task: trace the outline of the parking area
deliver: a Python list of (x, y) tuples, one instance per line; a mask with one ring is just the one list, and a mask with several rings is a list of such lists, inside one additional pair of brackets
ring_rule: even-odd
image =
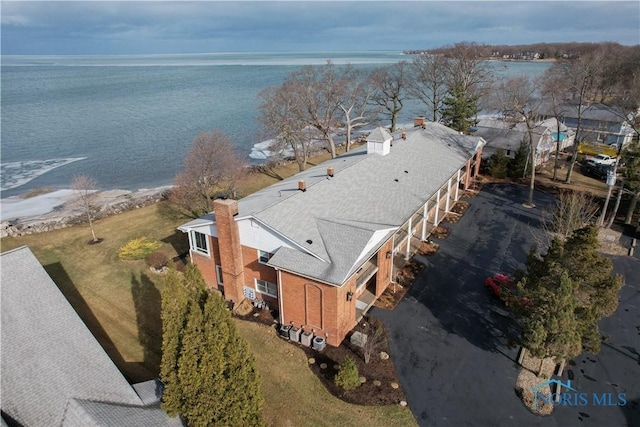
[(620, 306), (615, 315), (601, 322), (601, 332), (609, 337), (598, 356), (586, 354), (571, 362), (565, 371), (564, 379), (570, 378), (578, 391), (587, 393), (626, 392), (627, 402), (625, 406), (599, 406), (557, 407), (551, 417), (541, 418), (530, 413), (515, 394), (514, 387), (518, 371), (516, 361), (518, 348), (510, 345), (519, 332), (503, 304), (483, 286), (485, 277), (498, 273), (511, 274), (516, 268), (523, 267), (530, 247), (540, 236), (540, 213), (553, 202), (551, 195), (535, 192), (535, 209), (524, 208), (521, 203), (526, 200), (527, 188), (508, 184), (486, 184), (480, 194), (469, 200), (470, 206), (458, 224), (448, 224), (452, 231), (433, 256), (417, 258), (427, 265), (405, 298), (393, 312), (375, 308), (372, 314), (383, 320), (388, 329), (395, 365), (410, 406), (420, 425), (428, 426), (573, 425), (639, 425), (640, 373), (640, 258), (614, 258), (615, 271), (625, 274), (626, 286), (622, 289)]

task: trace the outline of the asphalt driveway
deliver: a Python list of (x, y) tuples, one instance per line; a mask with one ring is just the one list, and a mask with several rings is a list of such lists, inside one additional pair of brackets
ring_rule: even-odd
[(434, 256), (416, 258), (428, 265), (394, 312), (375, 308), (371, 314), (383, 320), (388, 329), (392, 355), (410, 407), (419, 423), (424, 426), (597, 425), (640, 425), (640, 258), (616, 257), (614, 261), (616, 271), (625, 274), (626, 286), (622, 289), (620, 306), (615, 315), (601, 322), (601, 332), (610, 337), (598, 356), (586, 354), (571, 362), (565, 371), (563, 381), (570, 377), (576, 390), (587, 393), (626, 393), (626, 406), (558, 406), (551, 417), (539, 417), (530, 413), (515, 394), (514, 387), (518, 371), (516, 362), (518, 348), (509, 346), (511, 339), (517, 336), (518, 330), (502, 303), (484, 289), (483, 282), (487, 276), (500, 272), (511, 274), (517, 268), (523, 268), (530, 246), (541, 236), (540, 221), (541, 212), (553, 203), (552, 197), (537, 191), (534, 198), (535, 209), (521, 207), (528, 190), (520, 185), (485, 185), (479, 196), (469, 199), (470, 206), (458, 224), (447, 224), (451, 231)]

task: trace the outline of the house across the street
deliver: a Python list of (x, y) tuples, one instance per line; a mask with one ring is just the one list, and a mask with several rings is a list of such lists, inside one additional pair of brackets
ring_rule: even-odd
[(416, 117), (413, 128), (391, 134), (380, 127), (371, 132), (364, 146), (307, 170), (239, 200), (221, 199), (214, 201), (214, 212), (178, 227), (189, 236), (191, 259), (199, 268), (209, 286), (222, 291), (226, 299), (235, 303), (247, 298), (259, 304), (264, 303), (277, 310), (280, 324), (294, 327), (307, 337), (306, 344), (312, 337), (337, 347), (364, 313), (392, 282), (403, 263), (449, 211), (478, 172), (484, 140), (476, 136), (466, 136), (442, 125)]

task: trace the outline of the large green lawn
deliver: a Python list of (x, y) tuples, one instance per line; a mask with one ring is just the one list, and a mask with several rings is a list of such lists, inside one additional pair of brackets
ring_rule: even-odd
[[(96, 221), (96, 234), (105, 240), (98, 245), (88, 245), (91, 235), (88, 227), (78, 226), (50, 232), (0, 240), (1, 251), (28, 245), (53, 279), (123, 373), (134, 383), (158, 376), (161, 352), (160, 290), (162, 286), (162, 276), (150, 272), (143, 261), (120, 261), (116, 251), (133, 238), (144, 237), (162, 242), (162, 249), (171, 257), (187, 249), (187, 238), (175, 228), (186, 220), (171, 213), (163, 202)], [(397, 406), (383, 407), (362, 407), (345, 403), (330, 395), (308, 368), (304, 353), (276, 337), (273, 330), (256, 324), (238, 321), (240, 332), (249, 342), (254, 351), (263, 381), (263, 389), (266, 400), (264, 414), (269, 425), (313, 426), (322, 425), (368, 425), (377, 426), (400, 425), (417, 425), (409, 409)]]

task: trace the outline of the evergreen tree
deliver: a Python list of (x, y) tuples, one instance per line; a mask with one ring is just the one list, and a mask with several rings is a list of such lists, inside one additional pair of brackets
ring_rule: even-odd
[(504, 155), (504, 149), (497, 149), (496, 153), (491, 156), (488, 160), (488, 171), (489, 175), (495, 178), (506, 178), (509, 170), (510, 159)]
[(513, 159), (511, 159), (509, 167), (509, 177), (514, 178), (522, 178), (526, 176), (529, 172), (531, 167), (530, 156), (530, 151), (528, 145), (529, 145), (526, 141), (522, 141), (517, 151), (516, 151)]
[(351, 358), (347, 357), (344, 361), (339, 367), (338, 372), (334, 380), (336, 384), (341, 387), (345, 390), (352, 390), (360, 386), (359, 373), (357, 367)]
[(477, 124), (476, 116), (480, 109), (478, 106), (479, 97), (474, 95), (470, 95), (464, 88), (463, 84), (455, 84), (448, 92), (443, 102), (442, 117), (444, 124), (457, 131), (468, 134), (471, 127)]
[(261, 413), (263, 402), (260, 386), (260, 378), (247, 344), (239, 335), (223, 299), (217, 292), (206, 292), (204, 281), (196, 266), (188, 265), (181, 279), (175, 271), (168, 274), (163, 293), (163, 355), (161, 377), (165, 384), (162, 407), (171, 415), (180, 414), (190, 425), (199, 426), (217, 425), (240, 426), (259, 426), (264, 424)]
[(176, 270), (170, 270), (167, 274), (162, 292), (162, 308), (161, 315), (163, 331), (162, 357), (160, 369), (160, 376), (165, 385), (162, 407), (171, 417), (179, 414), (181, 406), (181, 393), (177, 376), (178, 366), (178, 360), (182, 347), (182, 331), (185, 329), (189, 298)]
[(560, 358), (571, 358), (579, 355), (582, 351), (599, 352), (602, 339), (598, 327), (598, 320), (613, 314), (617, 308), (619, 291), (623, 283), (620, 275), (612, 276), (613, 266), (611, 260), (598, 253), (597, 227), (590, 226), (576, 231), (565, 243), (556, 238), (551, 244), (546, 254), (539, 257), (532, 250), (527, 261), (527, 272), (522, 274), (518, 281), (517, 289), (518, 298), (513, 299), (510, 304), (523, 320), (522, 344), (538, 357), (553, 356)]

